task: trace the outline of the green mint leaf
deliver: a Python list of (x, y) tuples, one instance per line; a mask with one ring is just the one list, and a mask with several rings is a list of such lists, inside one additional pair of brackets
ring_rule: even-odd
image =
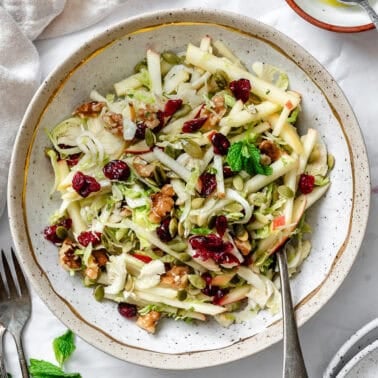
[(34, 359), (30, 359), (29, 371), (30, 375), (34, 378), (81, 378), (81, 375), (78, 373), (66, 373), (59, 367), (47, 361)]
[(7, 378), (12, 378), (12, 375), (9, 373), (7, 373)]
[(227, 155), (226, 160), (230, 167), (232, 171), (236, 171), (237, 172), (241, 170), (243, 166), (243, 162), (242, 158), (241, 151), (243, 147), (243, 142), (236, 142), (231, 145), (228, 151)]
[(203, 227), (199, 227), (195, 228), (192, 228), (191, 232), (192, 234), (201, 235), (207, 235), (211, 233), (212, 231), (210, 229)]
[(53, 342), (53, 347), (55, 355), (55, 357), (60, 366), (62, 366), (67, 359), (71, 356), (75, 349), (74, 335), (71, 330), (68, 330), (68, 331), (59, 337), (55, 338)]
[(261, 159), (261, 155), (260, 151), (255, 145), (251, 144), (249, 144), (249, 151), (250, 157), (249, 162), (253, 167), (254, 172), (257, 174), (268, 175), (272, 174), (272, 169), (270, 166), (266, 166), (262, 165), (260, 161)]

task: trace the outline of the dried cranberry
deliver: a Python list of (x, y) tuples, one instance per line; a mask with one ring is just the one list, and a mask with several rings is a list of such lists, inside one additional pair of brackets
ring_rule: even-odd
[(199, 249), (203, 248), (209, 251), (214, 252), (218, 251), (222, 246), (223, 244), (223, 240), (218, 236), (214, 234), (210, 234), (205, 236), (203, 235), (195, 236), (191, 237), (189, 241), (193, 249)]
[(72, 226), (72, 219), (70, 218), (65, 218), (58, 222), (58, 225), (66, 228), (67, 230), (71, 228)]
[(69, 167), (72, 167), (78, 164), (79, 160), (81, 156), (81, 153), (79, 153), (70, 155), (69, 156), (66, 160), (67, 163)]
[(47, 226), (44, 230), (44, 235), (45, 239), (55, 244), (58, 244), (62, 242), (62, 240), (57, 236), (56, 231), (58, 225), (54, 225), (50, 226)]
[(197, 118), (190, 120), (186, 121), (183, 126), (182, 131), (185, 133), (191, 133), (199, 130), (207, 120), (207, 117), (203, 117), (201, 118)]
[(103, 169), (104, 174), (108, 179), (113, 180), (125, 181), (129, 178), (130, 174), (130, 170), (128, 165), (127, 164), (127, 163), (121, 160), (112, 160), (105, 165)]
[(221, 300), (228, 292), (228, 290), (226, 289), (222, 289), (218, 288), (215, 293), (213, 297), (212, 303), (216, 305), (219, 305), (221, 301)]
[(81, 172), (77, 172), (74, 176), (72, 182), (72, 186), (75, 191), (83, 197), (87, 197), (90, 193), (99, 191), (101, 188), (100, 184), (97, 182), (95, 178), (91, 177), (92, 176), (85, 175)]
[(147, 127), (144, 122), (137, 122), (136, 127), (136, 129), (135, 138), (140, 139), (144, 139), (145, 137), (145, 132)]
[(210, 286), (211, 285), (212, 277), (210, 273), (208, 272), (204, 272), (206, 273), (203, 273), (201, 277), (203, 278), (206, 283), (207, 286)]
[(145, 263), (148, 263), (152, 261), (152, 258), (146, 255), (145, 255), (134, 253), (133, 256), (134, 257)]
[(301, 174), (299, 182), (299, 187), (300, 191), (304, 194), (308, 194), (312, 192), (314, 188), (315, 182), (315, 177), (311, 175), (303, 174)]
[(203, 290), (202, 288), (202, 293), (210, 297), (213, 297), (217, 292), (219, 288), (220, 287), (216, 286), (207, 285)]
[(137, 308), (135, 305), (126, 303), (119, 303), (118, 306), (118, 311), (120, 314), (121, 315), (127, 318), (132, 318), (136, 316), (137, 314)]
[(214, 153), (221, 155), (227, 155), (228, 150), (230, 146), (230, 143), (226, 136), (221, 133), (214, 133), (211, 137), (211, 141), (213, 145), (214, 149)]
[(216, 230), (220, 237), (223, 237), (224, 234), (227, 229), (228, 223), (226, 216), (222, 215), (218, 216), (217, 216), (215, 224)]
[(157, 228), (156, 231), (158, 236), (160, 240), (164, 242), (168, 242), (172, 240), (173, 239), (171, 234), (169, 230), (169, 226), (171, 219), (170, 215), (162, 220), (160, 224)]
[(169, 117), (173, 115), (181, 106), (183, 101), (181, 99), (177, 99), (175, 100), (168, 100), (166, 104), (165, 103), (164, 113), (164, 117)]
[(207, 197), (216, 189), (217, 185), (216, 178), (215, 174), (209, 173), (210, 172), (205, 172), (199, 177), (200, 187), (200, 192), (201, 196)]
[(244, 103), (248, 101), (251, 89), (251, 84), (249, 80), (241, 78), (242, 79), (236, 80), (231, 82), (229, 86), (234, 95), (237, 100), (241, 100)]
[(189, 242), (191, 246), (195, 251), (194, 258), (199, 257), (205, 261), (209, 259), (213, 259), (216, 263), (221, 264), (227, 264), (234, 263), (239, 264), (238, 259), (231, 253), (234, 247), (231, 242), (225, 242), (218, 236), (214, 234), (210, 234), (205, 236), (195, 236), (190, 238)]
[(85, 247), (86, 247), (91, 243), (92, 243), (92, 247), (101, 243), (101, 233), (98, 232), (84, 231), (80, 233), (80, 234), (77, 238), (78, 242)]
[(235, 264), (239, 265), (240, 263), (236, 256), (235, 256), (231, 253), (222, 253), (218, 258), (216, 261), (217, 263), (222, 264)]
[(229, 166), (223, 166), (223, 174), (224, 178), (228, 178), (233, 176), (235, 175), (235, 171), (234, 173)]

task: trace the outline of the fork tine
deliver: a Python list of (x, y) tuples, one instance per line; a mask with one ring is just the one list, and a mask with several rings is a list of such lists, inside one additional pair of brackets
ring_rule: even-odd
[(2, 254), (2, 260), (5, 274), (9, 292), (10, 299), (14, 298), (19, 296), (13, 279), (9, 265), (4, 252), (5, 251), (1, 250)]
[(3, 279), (0, 273), (0, 302), (6, 300), (8, 296), (6, 288), (4, 284)]
[(15, 255), (15, 253), (12, 247), (11, 248), (11, 252), (14, 266), (17, 277), (20, 290), (21, 294), (21, 296), (29, 297), (29, 292), (24, 275), (17, 259)]

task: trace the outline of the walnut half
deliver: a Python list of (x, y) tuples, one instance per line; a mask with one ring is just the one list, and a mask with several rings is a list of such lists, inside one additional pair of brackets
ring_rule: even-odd
[(157, 324), (161, 316), (161, 313), (156, 311), (150, 311), (148, 314), (139, 316), (136, 322), (137, 325), (141, 328), (145, 330), (150, 333), (155, 333), (156, 327)]
[(62, 266), (65, 270), (77, 270), (81, 268), (81, 257), (76, 255), (75, 254), (75, 246), (73, 242), (69, 239), (68, 238), (63, 241), (61, 248), (59, 250), (59, 259)]
[(103, 102), (92, 101), (92, 102), (85, 103), (81, 105), (74, 111), (73, 115), (77, 115), (82, 118), (90, 117), (94, 117), (98, 116), (102, 109), (106, 104)]

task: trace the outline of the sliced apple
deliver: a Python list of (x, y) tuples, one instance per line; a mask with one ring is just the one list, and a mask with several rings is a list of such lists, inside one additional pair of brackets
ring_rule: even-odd
[(147, 146), (145, 140), (141, 140), (141, 141), (127, 147), (125, 151), (126, 153), (135, 154), (142, 154), (147, 153), (151, 151), (151, 148)]
[(222, 287), (227, 285), (232, 279), (235, 275), (237, 273), (233, 272), (229, 272), (231, 273), (226, 273), (219, 275), (216, 276), (212, 278), (211, 283), (212, 286), (220, 286)]
[(313, 149), (312, 153), (310, 155), (308, 163), (305, 169), (305, 172), (310, 175), (316, 176), (317, 175), (324, 176), (328, 173), (327, 154), (327, 149), (323, 141), (319, 138)]
[(285, 215), (281, 215), (276, 217), (275, 217), (272, 222), (272, 226), (273, 230), (274, 230), (278, 229), (286, 225)]
[(237, 302), (247, 297), (247, 296), (251, 289), (251, 285), (246, 285), (239, 287), (232, 290), (229, 293), (222, 297), (218, 303), (220, 306), (224, 306), (232, 303)]
[(282, 231), (279, 240), (272, 247), (269, 251), (269, 255), (273, 254), (285, 243), (297, 226), (300, 220), (301, 219), (306, 208), (306, 202), (307, 202), (305, 197), (302, 197), (302, 198), (294, 203), (293, 216), (293, 223), (286, 229)]

